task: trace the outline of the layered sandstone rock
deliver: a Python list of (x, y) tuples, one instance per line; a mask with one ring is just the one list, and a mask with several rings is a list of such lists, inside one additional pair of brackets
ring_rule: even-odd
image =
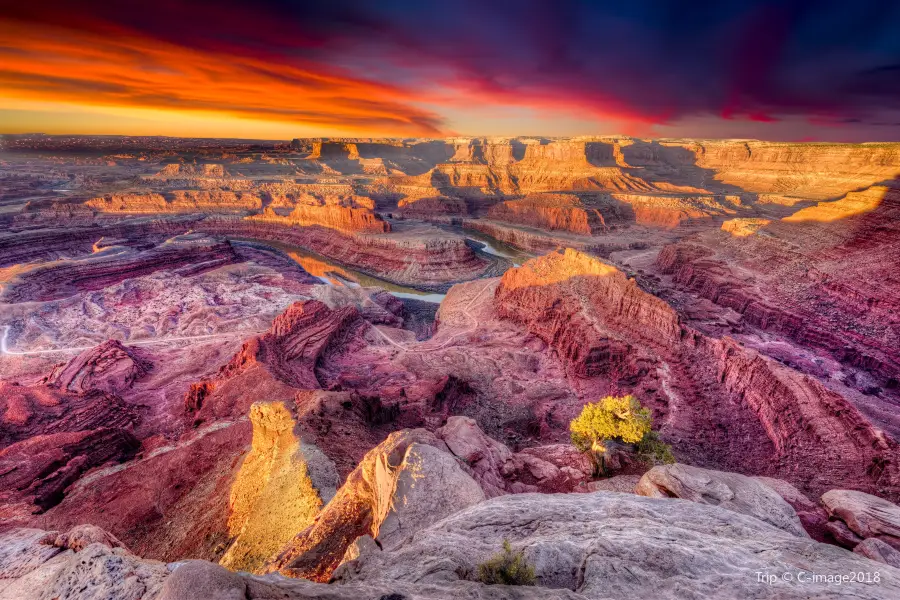
[(794, 486), (786, 481), (769, 477), (755, 477), (754, 479), (778, 493), (796, 512), (804, 528), (815, 541), (824, 542), (829, 541), (826, 527), (828, 519), (827, 513), (821, 505), (813, 501)]
[(88, 256), (46, 264), (40, 264), (27, 269), (17, 271), (14, 276), (5, 282), (0, 300), (11, 303), (30, 301), (43, 301), (68, 297), (80, 291), (101, 289), (125, 279), (162, 270), (168, 270), (185, 273), (195, 273), (235, 262), (237, 258), (230, 244), (226, 241), (193, 234), (188, 234), (172, 238), (159, 245), (143, 251), (120, 247), (108, 247)]
[[(84, 523), (103, 527), (139, 555), (167, 561), (193, 556), (219, 561), (233, 539), (228, 527), (228, 503), (230, 490), (241, 463), (240, 458), (251, 446), (251, 427), (246, 419), (219, 421), (212, 425), (191, 430), (173, 439), (159, 441), (138, 456), (133, 448), (126, 462), (87, 463), (86, 467), (101, 467), (80, 474), (76, 479), (70, 481), (61, 501), (40, 516), (42, 526), (64, 530)], [(94, 440), (91, 452), (97, 453), (103, 447)]]
[(404, 197), (398, 201), (398, 208), (405, 217), (430, 217), (442, 215), (464, 215), (469, 212), (467, 204), (463, 199), (457, 198), (449, 198), (441, 195), (431, 196), (418, 198), (416, 197)]
[(543, 492), (567, 492), (579, 488), (593, 477), (594, 467), (589, 457), (568, 444), (558, 444), (528, 448), (514, 454), (509, 448), (486, 435), (472, 418), (455, 416), (448, 418), (444, 426), (435, 431), (435, 435), (445, 443), (450, 452), (471, 468), (473, 476), (489, 497), (510, 493)]
[(369, 210), (344, 207), (335, 205), (315, 206), (297, 205), (288, 216), (281, 217), (269, 208), (260, 216), (255, 218), (262, 221), (276, 223), (291, 226), (312, 226), (317, 225), (341, 231), (367, 233), (385, 233), (390, 231), (390, 225), (384, 221), (377, 215)]
[(540, 229), (561, 230), (579, 234), (590, 235), (605, 228), (605, 221), (599, 210), (585, 207), (577, 196), (562, 194), (532, 194), (521, 200), (506, 201), (493, 206), (488, 213), (489, 218), (535, 227)]
[(130, 388), (136, 380), (146, 375), (152, 367), (151, 363), (138, 355), (135, 349), (124, 346), (117, 340), (109, 340), (91, 349), (86, 350), (65, 364), (61, 365), (47, 376), (46, 383), (64, 390), (82, 394), (94, 389), (113, 394), (118, 394)]
[(260, 210), (263, 202), (258, 195), (247, 192), (237, 192), (221, 190), (177, 190), (165, 195), (157, 193), (139, 194), (113, 194), (88, 200), (85, 204), (91, 208), (104, 213), (121, 213), (144, 214), (149, 213), (230, 212), (244, 212)]
[[(882, 525), (864, 528), (836, 509), (831, 521), (806, 497), (842, 484), (895, 500), (898, 496), (897, 431), (890, 410), (896, 391), (896, 189), (885, 181), (898, 166), (891, 146), (863, 157), (854, 147), (613, 139), (586, 140), (319, 141), (272, 153), (199, 151), (196, 166), (173, 166), (139, 181), (145, 191), (104, 194), (128, 179), (99, 168), (109, 159), (140, 178), (159, 157), (107, 157), (47, 176), (74, 192), (71, 201), (38, 200), (14, 218), (1, 216), (2, 315), (11, 335), (0, 369), (37, 386), (0, 385), (0, 514), (15, 523), (68, 530), (51, 551), (15, 541), (16, 599), (41, 589), (52, 595), (94, 594), (127, 597), (154, 596), (164, 578), (163, 599), (234, 594), (236, 598), (345, 597), (600, 598), (639, 595), (825, 595), (826, 587), (771, 589), (752, 579), (763, 568), (872, 571), (897, 559)], [(558, 492), (633, 489), (635, 478), (591, 482), (591, 461), (567, 443), (567, 423), (588, 400), (632, 392), (654, 411), (654, 424), (682, 462), (788, 479), (748, 479), (727, 473), (653, 485), (656, 493), (689, 495), (702, 503), (617, 497), (607, 502)], [(218, 242), (195, 235), (168, 240), (190, 229), (301, 246), (344, 265), (364, 274), (432, 290), (449, 291), (437, 314), (413, 320), (398, 298), (338, 281), (327, 287), (288, 263), (287, 255), (260, 242)], [(536, 566), (542, 588), (514, 590), (467, 581), (507, 537)], [(540, 252), (570, 245), (584, 252), (554, 253), (494, 280), (510, 263), (476, 251), (460, 236), (412, 220), (469, 227)], [(207, 562), (148, 566), (118, 547), (124, 543), (143, 556), (166, 560), (199, 557), (254, 571), (285, 544), (296, 554), (284, 570), (326, 579), (340, 562), (338, 586), (233, 573)], [(792, 529), (785, 501), (817, 540), (827, 531), (857, 556), (790, 539), (764, 521)], [(139, 350), (108, 341), (51, 370), (57, 354), (119, 336), (140, 342)], [(623, 256), (636, 280), (584, 253)], [(557, 492), (531, 501), (482, 499), (525, 492)], [(699, 234), (662, 251), (652, 267), (657, 244), (685, 235), (686, 227)], [(793, 357), (786, 341), (831, 352)], [(160, 255), (176, 242), (207, 250)], [(340, 477), (348, 481), (331, 505), (321, 507)], [(864, 520), (885, 517), (869, 503)], [(403, 219), (379, 220), (396, 206)]]
[[(449, 514), (485, 499), (482, 490), (445, 451), (446, 447), (431, 434), (422, 429), (394, 433), (381, 444), (368, 453), (310, 527), (300, 533), (288, 543), (268, 565), (270, 571), (277, 570), (287, 575), (325, 582), (341, 562), (350, 544), (363, 535), (378, 538), (384, 525), (387, 547), (391, 548), (398, 542), (391, 537), (405, 537)], [(436, 453), (427, 448), (438, 447)]]
[(81, 534), (74, 536), (80, 541), (91, 542), (84, 546), (79, 543), (55, 546), (52, 539), (65, 540), (73, 538), (71, 531), (56, 537), (56, 533), (33, 529), (15, 529), (0, 536), (0, 600), (42, 600), (48, 598), (107, 598), (111, 600), (149, 600), (158, 594), (169, 572), (164, 563), (140, 558), (113, 542), (115, 538), (93, 535), (86, 541)]
[(614, 193), (609, 195), (617, 207), (621, 220), (647, 226), (672, 229), (681, 225), (710, 220), (714, 217), (733, 215), (741, 201), (738, 196), (714, 196), (655, 194), (640, 194)]
[(900, 551), (900, 507), (879, 497), (853, 490), (838, 489), (826, 492), (821, 498), (821, 502), (833, 520), (843, 522), (861, 540), (872, 538), (878, 539)]
[(154, 193), (150, 194), (117, 194), (94, 198), (87, 201), (85, 205), (93, 209), (108, 212), (153, 213), (162, 213), (167, 211), (168, 203), (162, 194)]
[(877, 538), (868, 538), (856, 545), (853, 549), (854, 553), (860, 554), (874, 561), (883, 563), (892, 567), (900, 569), (900, 551)]
[[(0, 534), (0, 598), (20, 600), (42, 599), (45, 590), (61, 598), (87, 593), (115, 600), (187, 600), (198, 597), (273, 600), (296, 600), (326, 596), (337, 600), (399, 596), (434, 600), (457, 596), (481, 600), (580, 600), (632, 598), (635, 594), (663, 598), (681, 598), (687, 593), (722, 599), (771, 593), (780, 598), (839, 598), (851, 593), (866, 600), (893, 598), (900, 591), (899, 570), (832, 546), (801, 540), (748, 516), (716, 507), (667, 499), (651, 499), (622, 494), (600, 493), (548, 497), (532, 494), (498, 498), (478, 503), (426, 528), (396, 548), (367, 553), (341, 566), (332, 585), (234, 572), (198, 559), (166, 564), (141, 558), (101, 542), (76, 549), (64, 549), (46, 545), (57, 534), (35, 529), (17, 529)], [(488, 586), (474, 581), (478, 564), (494, 554), (506, 539), (535, 567), (537, 586)], [(868, 572), (879, 571), (878, 585), (848, 582), (840, 586), (797, 576), (801, 574)], [(774, 578), (761, 581), (758, 572)]]
[(721, 230), (727, 232), (736, 237), (746, 237), (755, 233), (760, 229), (770, 224), (771, 220), (756, 218), (737, 218), (722, 222)]
[(674, 497), (720, 507), (754, 517), (791, 534), (802, 537), (808, 536), (794, 509), (773, 490), (753, 479), (739, 474), (708, 470), (680, 464), (654, 466), (644, 474), (635, 488), (635, 493), (644, 496), (658, 498)]
[(105, 427), (129, 429), (138, 418), (138, 412), (118, 397), (97, 388), (78, 389), (76, 394), (58, 387), (40, 384), (28, 386), (0, 380), (0, 448), (35, 437), (54, 433), (84, 431)]
[(215, 163), (197, 164), (171, 163), (166, 165), (157, 172), (156, 176), (160, 178), (203, 177), (226, 177), (230, 175), (224, 165)]
[(239, 353), (223, 368), (222, 376), (231, 377), (257, 364), (263, 363), (280, 379), (298, 388), (305, 389), (316, 389), (321, 387), (315, 371), (318, 364), (325, 354), (368, 325), (361, 318), (355, 307), (349, 306), (332, 311), (321, 302), (310, 300), (294, 304), (274, 320), (269, 332), (246, 342)]
[(895, 264), (900, 250), (897, 227), (900, 203), (900, 190), (894, 186), (874, 186), (842, 198), (797, 211), (790, 217), (758, 227), (750, 234), (738, 238), (725, 232), (706, 232), (662, 249), (656, 263), (662, 274), (671, 276), (676, 286), (741, 314), (744, 325), (783, 336), (804, 347), (828, 352), (833, 358), (858, 371), (860, 376), (834, 373), (848, 384), (866, 393), (892, 393), (900, 363), (896, 350), (897, 281), (889, 265)]
[(233, 570), (254, 571), (262, 567), (265, 561), (293, 537), (292, 533), (306, 528), (323, 505), (334, 495), (338, 482), (338, 476), (333, 463), (315, 446), (304, 445), (294, 432), (296, 423), (288, 408), (283, 403), (258, 403), (251, 406), (250, 417), (253, 428), (253, 439), (251, 451), (244, 459), (230, 490), (228, 528), (235, 539), (219, 563)]
[(0, 449), (0, 484), (3, 490), (0, 494), (0, 512), (4, 519), (24, 518), (29, 514), (43, 512), (59, 504), (68, 492), (67, 488), (91, 469), (111, 463), (120, 463), (133, 457), (138, 448), (138, 441), (128, 430), (103, 427), (96, 429), (36, 436)]
[(312, 525), (289, 542), (268, 567), (292, 576), (326, 580), (339, 563), (373, 552), (397, 549), (423, 528), (488, 497), (511, 493), (572, 491), (592, 477), (593, 467), (588, 457), (569, 446), (561, 444), (533, 448), (517, 453), (485, 435), (471, 418), (449, 417), (446, 424), (432, 434), (422, 429), (397, 431), (368, 453), (348, 477), (334, 498), (315, 519)]
[(221, 235), (227, 235), (288, 243), (307, 248), (359, 271), (388, 281), (429, 291), (446, 291), (452, 283), (489, 274), (497, 265), (476, 254), (466, 243), (464, 238), (426, 226), (409, 227), (388, 234), (368, 235), (343, 233), (321, 227), (288, 227), (254, 218), (242, 219), (208, 218), (195, 225), (196, 230)]
[(896, 176), (900, 162), (900, 147), (896, 144), (796, 144), (755, 141), (739, 142), (735, 141), (703, 142), (677, 144), (690, 153), (689, 160), (696, 160), (698, 166), (713, 172), (717, 180), (753, 192), (784, 193), (818, 199), (834, 197)]
[(635, 495), (600, 492), (547, 497), (539, 494), (514, 495), (491, 499), (462, 511), (422, 531), (399, 550), (367, 554), (341, 567), (336, 574), (338, 588), (362, 584), (439, 582), (443, 585), (474, 577), (479, 565), (495, 553), (506, 539), (535, 569), (538, 587), (572, 590), (582, 598), (679, 598), (694, 591), (705, 598), (729, 598), (758, 595), (761, 589), (783, 598), (842, 597), (848, 591), (820, 581), (778, 582), (775, 588), (763, 588), (755, 573), (770, 573), (780, 578), (782, 573), (878, 571), (883, 575), (882, 585), (853, 584), (854, 594), (891, 598), (899, 589), (894, 570), (830, 545), (820, 544), (782, 531), (752, 517), (717, 507), (669, 499), (643, 498)]

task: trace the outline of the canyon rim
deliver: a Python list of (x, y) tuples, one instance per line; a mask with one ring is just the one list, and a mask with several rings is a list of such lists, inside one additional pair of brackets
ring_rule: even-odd
[(4, 4), (0, 19), (0, 414), (0, 600), (516, 600), (900, 598), (900, 92), (896, 84), (900, 12), (885, 3), (724, 2), (498, 3), (222, 1), (131, 3), (54, 1)]

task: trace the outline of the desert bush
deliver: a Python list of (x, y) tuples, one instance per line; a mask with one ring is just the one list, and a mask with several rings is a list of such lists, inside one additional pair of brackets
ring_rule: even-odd
[(636, 449), (637, 453), (642, 460), (655, 464), (671, 464), (676, 462), (671, 447), (660, 439), (656, 431), (650, 430), (636, 445)]
[(523, 552), (514, 552), (509, 542), (504, 539), (502, 550), (485, 562), (478, 566), (478, 581), (485, 584), (495, 584), (529, 586), (535, 585), (536, 576), (534, 568), (526, 562)]

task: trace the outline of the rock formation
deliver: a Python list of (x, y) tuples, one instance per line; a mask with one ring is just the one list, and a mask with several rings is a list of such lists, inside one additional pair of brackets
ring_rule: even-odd
[[(707, 598), (730, 598), (757, 595), (761, 590), (756, 573), (768, 574), (821, 572), (880, 571), (888, 582), (895, 572), (889, 567), (858, 558), (843, 550), (786, 533), (756, 519), (721, 508), (668, 499), (655, 499), (605, 492), (556, 496), (551, 503), (544, 496), (531, 494), (498, 497), (468, 508), (420, 532), (411, 542), (398, 550), (367, 554), (342, 566), (335, 575), (340, 587), (358, 584), (440, 582), (443, 586), (473, 576), (478, 564), (494, 554), (505, 538), (533, 564), (541, 587), (572, 590), (584, 598), (680, 597), (692, 590)], [(771, 590), (780, 597), (841, 597), (845, 592), (823, 582), (794, 581)], [(892, 596), (896, 581), (879, 585), (855, 585), (856, 593)]]
[(677, 464), (654, 467), (644, 474), (635, 488), (635, 493), (643, 496), (660, 498), (673, 497), (715, 506), (752, 516), (784, 531), (802, 537), (807, 535), (794, 509), (771, 488), (749, 477), (733, 473), (726, 473)]
[(488, 216), (493, 219), (532, 226), (540, 229), (561, 230), (579, 234), (590, 235), (605, 228), (605, 221), (599, 210), (584, 207), (577, 196), (558, 194), (532, 194), (521, 200), (505, 201), (494, 206), (488, 211)]
[(414, 227), (388, 234), (370, 235), (351, 235), (320, 227), (289, 227), (256, 217), (244, 219), (209, 218), (195, 225), (195, 229), (217, 235), (244, 237), (294, 244), (301, 247), (314, 249), (318, 253), (370, 275), (392, 282), (428, 290), (446, 291), (452, 283), (489, 274), (493, 265), (473, 252), (463, 238), (429, 227)]
[(89, 200), (84, 204), (98, 211), (110, 213), (183, 213), (208, 211), (239, 212), (255, 211), (262, 209), (262, 200), (255, 194), (244, 192), (184, 190), (175, 190), (167, 197), (159, 193), (141, 194), (114, 194)]
[(13, 279), (6, 281), (0, 298), (3, 302), (12, 303), (49, 300), (63, 298), (79, 291), (100, 289), (136, 275), (152, 273), (159, 270), (170, 270), (178, 272), (195, 272), (215, 268), (237, 260), (233, 250), (228, 242), (194, 234), (175, 237), (145, 251), (119, 247), (107, 247), (94, 254), (69, 260), (63, 260), (18, 271)]
[(886, 269), (897, 260), (897, 220), (900, 190), (893, 186), (873, 186), (839, 199), (803, 209), (781, 220), (754, 227), (754, 232), (735, 238), (731, 230), (706, 232), (662, 249), (656, 265), (680, 287), (740, 314), (744, 327), (780, 334), (806, 348), (823, 349), (849, 368), (861, 371), (858, 375), (842, 374), (849, 385), (871, 394), (881, 391), (892, 395), (900, 361), (896, 353), (896, 280)]
[(148, 361), (140, 357), (135, 349), (124, 346), (116, 340), (109, 340), (91, 349), (86, 350), (64, 365), (61, 365), (47, 376), (46, 383), (64, 390), (81, 394), (94, 390), (117, 394), (130, 388), (135, 381), (148, 373), (152, 366)]
[(317, 207), (302, 205), (298, 205), (287, 216), (281, 217), (269, 208), (258, 219), (264, 221), (304, 227), (317, 225), (346, 232), (375, 233), (385, 233), (390, 231), (390, 225), (369, 210), (331, 205)]
[[(496, 293), (500, 315), (521, 322), (564, 356), (573, 374), (581, 378), (601, 374), (618, 381), (619, 386), (639, 390), (638, 397), (649, 398), (648, 387), (662, 391), (657, 415), (664, 423), (663, 431), (676, 438), (675, 432), (691, 422), (692, 454), (700, 451), (696, 422), (717, 422), (713, 427), (743, 427), (743, 435), (755, 437), (758, 464), (750, 473), (775, 475), (819, 492), (849, 476), (870, 490), (877, 488), (894, 498), (897, 493), (896, 441), (871, 425), (848, 401), (811, 378), (781, 366), (727, 338), (711, 339), (681, 323), (679, 316), (667, 303), (646, 293), (613, 266), (568, 249), (565, 253), (553, 253), (506, 272)], [(718, 439), (715, 454), (695, 459), (737, 468), (721, 450), (730, 442)], [(689, 388), (676, 390), (682, 377), (690, 380)], [(746, 466), (748, 448), (743, 447), (740, 462)], [(722, 413), (722, 398), (730, 398), (727, 411)], [(695, 412), (702, 402), (704, 412)]]
[[(898, 596), (900, 470), (898, 248), (900, 146), (626, 138), (306, 139), (288, 143), (165, 139), (32, 136), (4, 136), (0, 206), (0, 598), (192, 599), (197, 598), (441, 598), (826, 597), (893, 598)], [(632, 393), (652, 412), (654, 428), (679, 461), (663, 467), (634, 455), (614, 478), (598, 478), (592, 458), (570, 445), (569, 423), (589, 401)], [(506, 541), (535, 571), (535, 586), (484, 585), (478, 570)], [(801, 580), (807, 573), (883, 575), (879, 582)]]
[[(436, 453), (428, 448), (441, 445), (434, 436), (422, 429), (395, 433), (370, 452), (349, 476), (339, 491), (310, 527), (301, 532), (282, 549), (268, 567), (290, 576), (326, 582), (333, 571), (342, 561), (351, 543), (366, 534), (378, 540), (383, 526), (386, 539), (380, 546), (391, 548), (398, 542), (389, 538), (406, 537), (443, 517), (484, 499), (484, 495), (480, 488), (445, 451)], [(440, 473), (440, 481), (432, 481), (436, 473)]]
[(828, 491), (822, 496), (821, 501), (831, 519), (829, 530), (837, 532), (848, 528), (851, 533), (843, 539), (855, 537), (859, 541), (872, 538), (880, 540), (900, 551), (900, 507), (881, 498), (857, 491), (836, 489)]
[(280, 403), (257, 403), (250, 408), (250, 419), (253, 425), (253, 442), (249, 454), (245, 457), (230, 490), (228, 528), (235, 539), (221, 560), (221, 564), (234, 570), (255, 571), (293, 536), (291, 532), (305, 529), (322, 506), (332, 498), (338, 483), (338, 477), (333, 463), (314, 446), (302, 444), (293, 430), (296, 423), (287, 407)]

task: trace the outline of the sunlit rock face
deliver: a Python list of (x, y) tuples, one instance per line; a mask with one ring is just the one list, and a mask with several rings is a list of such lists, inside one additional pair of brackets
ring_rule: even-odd
[[(890, 569), (897, 561), (893, 511), (900, 496), (897, 290), (900, 146), (610, 138), (315, 139), (288, 144), (148, 139), (124, 152), (107, 139), (36, 138), (5, 140), (0, 206), (0, 568), (0, 580), (21, 599), (46, 588), (61, 598), (76, 588), (112, 598), (228, 597), (445, 598), (607, 598), (759, 595), (756, 569), (797, 567), (796, 556), (822, 571)], [(658, 467), (627, 450), (615, 478), (598, 478), (594, 459), (571, 446), (568, 425), (589, 401), (630, 393), (652, 412), (654, 428), (678, 464)], [(535, 566), (537, 588), (508, 589), (475, 582), (478, 565), (499, 550), (505, 537)], [(830, 588), (775, 589), (783, 597), (838, 594)], [(896, 597), (892, 584), (853, 590), (860, 597)]]
[(333, 497), (338, 481), (338, 475), (333, 463), (315, 446), (303, 444), (294, 432), (296, 422), (287, 407), (280, 403), (257, 403), (250, 408), (250, 419), (254, 429), (251, 450), (243, 461), (230, 491), (228, 524), (229, 532), (236, 538), (219, 563), (234, 570), (255, 571), (291, 537), (290, 532), (305, 529), (324, 504)]

